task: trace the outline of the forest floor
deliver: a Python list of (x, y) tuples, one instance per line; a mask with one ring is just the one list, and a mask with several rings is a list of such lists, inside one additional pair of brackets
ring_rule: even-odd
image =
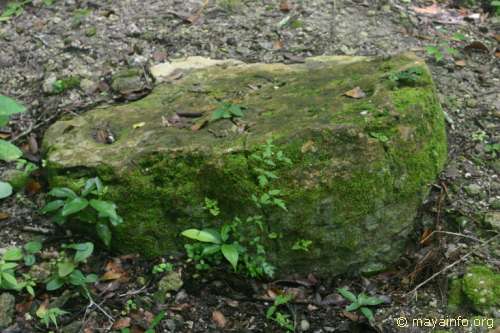
[[(155, 0), (47, 1), (33, 0), (18, 16), (0, 22), (0, 93), (19, 100), (30, 110), (12, 119), (8, 128), (1, 129), (2, 137), (13, 140), (23, 148), (27, 159), (41, 164), (41, 139), (46, 128), (60, 117), (79, 114), (98, 104), (116, 102), (109, 90), (109, 79), (116, 71), (130, 66), (143, 67), (186, 56), (198, 55), (218, 59), (233, 58), (249, 62), (298, 62), (304, 57), (319, 55), (352, 55), (385, 56), (411, 50), (428, 60), (446, 116), (449, 144), (449, 160), (445, 170), (432, 186), (431, 193), (422, 210), (411, 243), (397, 266), (391, 271), (369, 277), (339, 277), (320, 279), (313, 276), (291, 276), (281, 281), (253, 281), (222, 272), (214, 272), (197, 279), (192, 278), (185, 263), (179, 259), (163, 258), (178, 269), (184, 268), (181, 289), (173, 291), (165, 301), (159, 301), (155, 295), (161, 274), (151, 274), (152, 267), (163, 261), (147, 262), (136, 256), (115, 257), (101, 250), (94, 253), (85, 270), (109, 277), (93, 286), (93, 303), (83, 297), (66, 297), (67, 293), (48, 293), (40, 286), (34, 299), (27, 294), (16, 294), (15, 319), (4, 332), (49, 332), (33, 313), (42, 304), (57, 301), (69, 313), (58, 319), (61, 332), (103, 332), (128, 328), (133, 332), (144, 332), (155, 315), (164, 311), (165, 316), (156, 328), (158, 332), (278, 332), (284, 330), (265, 317), (273, 296), (279, 290), (290, 290), (298, 296), (281, 311), (290, 314), (298, 332), (429, 332), (431, 328), (411, 327), (412, 318), (451, 318), (446, 305), (450, 277), (462, 275), (468, 263), (486, 263), (498, 270), (500, 265), (499, 228), (500, 194), (499, 128), (500, 110), (500, 19), (487, 8), (476, 5), (461, 7), (452, 1), (435, 3), (431, 1), (311, 0), (306, 1), (182, 0)], [(15, 245), (20, 246), (35, 238), (43, 238), (46, 256), (72, 240), (71, 236), (60, 232), (38, 212), (47, 196), (41, 172), (22, 192), (0, 202), (0, 249)], [(385, 302), (375, 308), (375, 319), (370, 325), (364, 318), (345, 311), (346, 303), (336, 291), (344, 286), (354, 291), (378, 295)], [(56, 93), (53, 81), (69, 76), (84, 77), (77, 87)], [(487, 332), (493, 328), (485, 326), (473, 328), (442, 328), (456, 332)], [(397, 320), (402, 316), (410, 321), (409, 327), (399, 328)], [(2, 0), (0, 11), (6, 7)], [(4, 171), (12, 166), (2, 165)]]

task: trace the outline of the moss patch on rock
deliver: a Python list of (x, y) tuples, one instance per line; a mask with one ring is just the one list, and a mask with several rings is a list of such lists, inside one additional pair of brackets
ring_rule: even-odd
[[(447, 152), (444, 119), (430, 74), (424, 62), (409, 53), (388, 59), (352, 57), (316, 57), (296, 65), (227, 63), (205, 67), (178, 63), (178, 70), (169, 68), (166, 81), (145, 98), (132, 103), (96, 109), (73, 119), (59, 121), (48, 130), (43, 143), (50, 181), (53, 186), (78, 184), (83, 178), (98, 175), (109, 187), (109, 199), (116, 202), (125, 223), (114, 230), (112, 247), (119, 252), (139, 252), (148, 256), (156, 256), (183, 249), (180, 231), (194, 227), (206, 227), (210, 224), (202, 205), (205, 197), (217, 199), (224, 219), (256, 213), (249, 196), (257, 190), (257, 180), (249, 165), (248, 156), (270, 137), (294, 164), (280, 169), (276, 187), (283, 191), (289, 210), (268, 212), (269, 230), (284, 236), (270, 241), (272, 260), (282, 271), (329, 273), (370, 273), (384, 269), (401, 255), (407, 235), (412, 231), (414, 217), (432, 182), (445, 163)], [(212, 114), (223, 103), (241, 106), (244, 115), (240, 118), (210, 121)], [(410, 82), (394, 82), (393, 77), (409, 68), (419, 68), (419, 74)], [(97, 140), (97, 133), (103, 128), (112, 133), (116, 141), (110, 145)], [(309, 252), (291, 250), (298, 239), (312, 240)], [(343, 94), (358, 85), (367, 96), (357, 100)]]
[(454, 312), (460, 310), (471, 310), (476, 313), (488, 315), (500, 311), (500, 274), (495, 272), (487, 266), (481, 265), (473, 265), (468, 267), (466, 272), (463, 277), (452, 281), (448, 297), (448, 308)]

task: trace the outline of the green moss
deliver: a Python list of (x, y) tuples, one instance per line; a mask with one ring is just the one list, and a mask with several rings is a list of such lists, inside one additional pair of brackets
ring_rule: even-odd
[(473, 308), (480, 313), (487, 314), (500, 307), (500, 274), (494, 272), (486, 266), (476, 265), (468, 268), (466, 273), (463, 278), (463, 291)]
[(449, 287), (448, 296), (448, 310), (453, 313), (457, 312), (459, 310), (463, 307), (464, 301), (464, 295), (462, 289), (462, 279), (458, 278), (454, 278), (456, 279), (451, 280)]
[[(289, 211), (269, 211), (269, 229), (285, 236), (268, 242), (272, 259), (282, 270), (311, 272), (311, 266), (320, 273), (373, 272), (386, 267), (403, 252), (406, 234), (410, 233), (417, 208), (446, 159), (446, 142), (443, 118), (428, 71), (423, 63), (411, 56), (401, 56), (388, 60), (376, 59), (369, 61), (360, 59), (320, 57), (299, 65), (287, 66), (283, 64), (209, 68), (192, 72), (176, 82), (159, 86), (147, 97), (129, 104), (94, 110), (74, 119), (57, 122), (49, 130), (43, 144), (47, 156), (51, 184), (79, 182), (84, 176), (99, 175), (109, 186), (108, 199), (116, 202), (125, 221), (114, 233), (112, 247), (119, 252), (139, 252), (150, 257), (183, 250), (178, 234), (186, 228), (210, 226), (213, 222), (202, 208), (204, 197), (218, 199), (221, 210), (220, 221), (259, 213), (250, 201), (250, 196), (258, 190), (249, 156), (269, 137), (293, 161), (293, 165), (276, 170), (280, 176), (275, 186), (283, 191)], [(164, 126), (161, 119), (171, 119), (177, 111), (211, 113), (222, 101), (246, 107), (241, 120), (248, 129), (243, 131), (228, 120), (213, 122), (194, 132), (190, 129), (193, 123), (187, 118), (182, 125)], [(410, 66), (420, 66), (424, 71), (417, 86), (388, 88), (388, 70), (398, 72)], [(105, 123), (116, 135), (117, 141), (111, 145), (95, 142), (95, 129)], [(310, 252), (292, 251), (292, 245), (299, 239), (312, 240)], [(368, 96), (358, 100), (347, 97), (343, 93), (359, 85)], [(373, 138), (373, 132), (385, 136), (384, 142)], [(146, 122), (143, 127), (133, 128), (138, 122)]]

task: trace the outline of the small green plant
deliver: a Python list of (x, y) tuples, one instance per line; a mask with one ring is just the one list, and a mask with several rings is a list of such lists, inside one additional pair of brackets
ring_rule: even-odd
[(418, 81), (422, 75), (423, 71), (421, 67), (411, 67), (407, 69), (406, 70), (395, 73), (390, 74), (389, 76), (389, 80), (394, 83), (399, 87), (400, 86), (414, 86)]
[(15, 269), (18, 265), (18, 261), (22, 260), (23, 256), (21, 248), (14, 247), (10, 248), (5, 252), (0, 260), (0, 289), (7, 289), (18, 290), (19, 288), (18, 282), (15, 275)]
[(51, 291), (59, 289), (65, 285), (69, 285), (81, 287), (86, 290), (86, 284), (97, 282), (97, 275), (93, 274), (84, 275), (78, 268), (79, 264), (86, 262), (93, 252), (94, 246), (90, 241), (85, 243), (80, 243), (63, 245), (63, 249), (74, 251), (74, 255), (70, 257), (66, 251), (62, 251), (60, 256), (53, 264), (53, 272), (49, 280), (46, 284), (47, 291)]
[(434, 58), (435, 61), (439, 63), (447, 57), (456, 57), (459, 53), (458, 49), (453, 46), (452, 43), (462, 42), (466, 40), (466, 36), (460, 33), (456, 33), (451, 37), (451, 41), (443, 41), (436, 45), (430, 45), (426, 46), (426, 52), (430, 57)]
[(122, 218), (117, 214), (116, 205), (112, 202), (102, 200), (107, 191), (107, 187), (104, 186), (99, 178), (95, 177), (87, 180), (79, 195), (69, 188), (63, 187), (54, 188), (47, 194), (58, 199), (49, 202), (42, 208), (41, 213), (45, 214), (50, 213), (54, 214), (53, 222), (61, 225), (65, 223), (69, 217), (73, 216), (85, 222), (95, 224), (96, 232), (105, 245), (109, 247), (111, 240), (111, 232), (110, 225), (114, 227), (122, 223)]
[(216, 200), (208, 199), (210, 198), (205, 198), (205, 204), (204, 208), (209, 211), (211, 215), (215, 217), (219, 215), (220, 214), (220, 210), (219, 208)]
[(21, 15), (24, 10), (24, 6), (32, 2), (32, 0), (26, 0), (24, 1), (13, 1), (9, 2), (4, 10), (0, 15), (0, 22), (9, 20), (13, 17), (17, 17), (17, 16)]
[(490, 154), (491, 154), (491, 157), (495, 159), (499, 155), (500, 151), (500, 143), (495, 143), (493, 144), (486, 144), (485, 147), (485, 151)]
[(34, 290), (36, 283), (32, 277), (28, 274), (22, 274), (23, 278), (18, 281), (15, 274), (15, 270), (19, 267), (19, 262), (23, 260), (26, 267), (32, 266), (36, 260), (34, 255), (41, 251), (42, 244), (37, 241), (31, 241), (24, 245), (23, 248), (13, 247), (8, 249), (0, 260), (0, 289), (9, 289), (18, 291), (25, 289), (30, 295), (34, 296), (35, 294)]
[(124, 306), (124, 308), (121, 312), (122, 315), (125, 316), (129, 314), (133, 311), (136, 311), (138, 308), (136, 303), (132, 299), (128, 299), (130, 300), (127, 300)]
[[(30, 4), (34, 1), (32, 0), (26, 0), (22, 1), (10, 1), (7, 5), (3, 12), (0, 15), (0, 22), (5, 21), (7, 21), (14, 17), (16, 17), (20, 15), (24, 12), (24, 7), (29, 4)], [(43, 4), (46, 6), (49, 6), (53, 4), (54, 0), (43, 0)]]
[(37, 317), (40, 319), (41, 323), (45, 325), (48, 329), (51, 324), (53, 324), (57, 329), (58, 327), (58, 318), (64, 315), (70, 313), (57, 307), (49, 308), (43, 307), (45, 306), (40, 306), (36, 312)]
[(292, 250), (301, 250), (307, 252), (309, 251), (309, 247), (311, 246), (312, 242), (311, 240), (299, 239), (301, 240), (296, 241), (292, 247)]
[(491, 0), (491, 5), (494, 9), (495, 15), (499, 16), (500, 14), (500, 1), (496, 0)]
[(52, 90), (54, 94), (59, 94), (72, 89), (79, 87), (81, 79), (77, 76), (69, 76), (64, 78), (56, 80), (53, 84), (52, 86), (53, 90)]
[(241, 106), (225, 102), (224, 102), (215, 110), (213, 112), (211, 117), (211, 121), (216, 121), (220, 119), (229, 119), (239, 117), (243, 117), (243, 107)]
[(384, 302), (384, 301), (375, 297), (371, 297), (363, 293), (362, 293), (357, 296), (345, 288), (339, 288), (338, 291), (344, 298), (352, 303), (346, 307), (346, 311), (350, 312), (353, 311), (359, 311), (371, 322), (375, 319), (372, 311), (368, 306), (375, 306), (380, 304)]
[(36, 287), (37, 283), (33, 277), (31, 275), (27, 274), (23, 274), (23, 279), (22, 281), (18, 283), (19, 289), (20, 290), (24, 289), (33, 297), (35, 297), (35, 292), (34, 288)]
[[(21, 113), (26, 111), (26, 108), (14, 100), (6, 96), (0, 95), (0, 127), (6, 126), (8, 123), (10, 115)], [(18, 161), (23, 154), (19, 148), (13, 144), (7, 141), (0, 139), (0, 160), (8, 162)], [(12, 186), (7, 182), (0, 181), (0, 199), (8, 197), (12, 194), (13, 190)], [(0, 20), (1, 22), (1, 15)]]
[(285, 329), (290, 332), (295, 332), (295, 327), (294, 323), (290, 319), (290, 315), (282, 313), (283, 312), (277, 311), (279, 307), (287, 304), (292, 298), (290, 295), (278, 295), (274, 300), (273, 305), (269, 307), (266, 313), (266, 318), (271, 320), (277, 323), (281, 327)]
[(42, 243), (38, 241), (33, 241), (26, 243), (23, 247), (24, 252), (25, 252), (23, 256), (25, 266), (31, 266), (35, 264), (36, 260), (35, 254), (39, 253), (41, 251), (42, 247)]
[(472, 133), (472, 140), (478, 142), (485, 142), (488, 136), (486, 132), (482, 130), (479, 130)]
[(158, 274), (172, 271), (174, 267), (173, 264), (169, 263), (162, 263), (160, 264), (154, 265), (152, 272), (154, 274)]
[(389, 139), (385, 134), (376, 132), (370, 132), (369, 135), (379, 141), (383, 143), (385, 143), (389, 141)]
[[(255, 215), (242, 219), (235, 217), (230, 222), (222, 223), (220, 228), (190, 229), (183, 231), (181, 235), (197, 242), (185, 245), (188, 257), (196, 262), (196, 268), (200, 270), (208, 269), (212, 266), (220, 264), (223, 260), (227, 261), (232, 267), (234, 271), (244, 272), (252, 277), (273, 276), (275, 268), (266, 260), (266, 251), (262, 241), (267, 238), (272, 239), (271, 234), (263, 220), (273, 207), (287, 210), (282, 191), (274, 187), (274, 181), (279, 178), (276, 171), (280, 167), (291, 164), (291, 160), (285, 156), (282, 151), (276, 151), (276, 147), (270, 139), (253, 153), (249, 157), (249, 163), (254, 173), (257, 187), (251, 198), (255, 205), (262, 211), (263, 215)], [(214, 218), (219, 215), (220, 211), (215, 200), (205, 199), (205, 208)]]

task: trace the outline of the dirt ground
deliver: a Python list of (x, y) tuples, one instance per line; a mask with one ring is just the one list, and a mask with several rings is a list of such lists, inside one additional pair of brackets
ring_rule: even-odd
[[(233, 58), (249, 62), (297, 62), (305, 57), (323, 54), (385, 56), (411, 50), (426, 58), (431, 69), (446, 116), (449, 142), (449, 159), (447, 168), (431, 187), (431, 194), (424, 204), (411, 242), (401, 261), (393, 270), (371, 277), (341, 277), (317, 279), (313, 276), (292, 277), (279, 281), (252, 281), (217, 271), (197, 279), (192, 277), (182, 258), (163, 258), (181, 268), (184, 286), (161, 303), (155, 296), (159, 277), (150, 273), (154, 264), (133, 256), (115, 258), (101, 250), (89, 264), (88, 270), (102, 274), (113, 268), (120, 270), (119, 278), (95, 285), (94, 305), (82, 297), (71, 297), (62, 308), (71, 313), (60, 318), (61, 332), (108, 332), (111, 328), (130, 327), (133, 332), (144, 332), (155, 313), (166, 310), (166, 316), (157, 327), (157, 332), (279, 332), (283, 330), (265, 317), (273, 291), (288, 289), (299, 295), (287, 308), (297, 324), (297, 332), (431, 332), (430, 328), (397, 326), (397, 318), (450, 317), (446, 307), (449, 277), (462, 275), (467, 263), (487, 263), (498, 270), (500, 263), (499, 230), (489, 223), (488, 217), (500, 210), (500, 163), (498, 157), (500, 106), (500, 19), (478, 1), (462, 1), (346, 0), (264, 0), (108, 0), (92, 1), (78, 0), (54, 1), (51, 5), (35, 0), (18, 16), (0, 23), (0, 93), (21, 101), (29, 111), (14, 118), (0, 133), (21, 146), (31, 161), (42, 164), (40, 144), (45, 129), (62, 116), (75, 116), (98, 104), (118, 102), (109, 86), (110, 75), (126, 67), (146, 67), (180, 57), (198, 55), (218, 59)], [(45, 245), (56, 249), (64, 242), (70, 242), (71, 236), (61, 232), (36, 212), (44, 203), (43, 172), (38, 172), (35, 184), (0, 203), (0, 248), (23, 244), (35, 237), (44, 237)], [(62, 299), (60, 294), (47, 294), (41, 286), (37, 297), (17, 296), (15, 322), (3, 332), (49, 332), (36, 319), (25, 314), (47, 300)], [(373, 325), (343, 310), (346, 304), (335, 289), (343, 286), (377, 295), (385, 301), (377, 308)], [(53, 80), (69, 76), (81, 76), (80, 86), (58, 93), (53, 92)], [(489, 327), (477, 328), (452, 328), (453, 332), (489, 332)], [(126, 301), (133, 299), (138, 309), (123, 313)], [(13, 166), (1, 165), (3, 172)], [(7, 5), (0, 1), (0, 11)]]

